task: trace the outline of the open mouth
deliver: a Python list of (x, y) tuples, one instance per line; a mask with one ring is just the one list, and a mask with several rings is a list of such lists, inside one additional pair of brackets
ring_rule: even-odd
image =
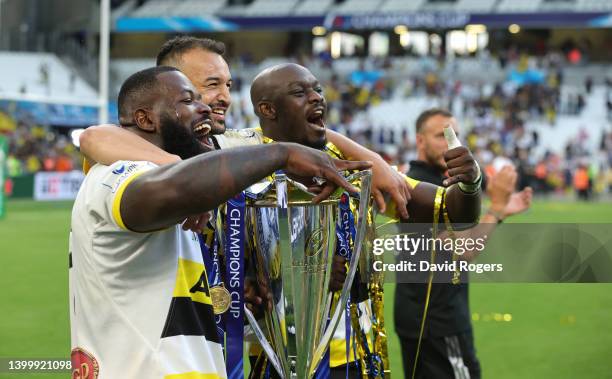
[(225, 120), (225, 115), (227, 111), (227, 107), (223, 107), (215, 106), (217, 107), (212, 107), (211, 116), (216, 122), (222, 122), (222, 124)]
[(319, 128), (325, 128), (325, 123), (324, 119), (325, 113), (323, 108), (317, 108), (312, 112), (308, 115), (307, 119), (308, 123), (315, 126)]
[(206, 146), (210, 148), (214, 148), (213, 144), (210, 138), (210, 132), (212, 128), (212, 120), (208, 118), (199, 121), (193, 128), (194, 133), (199, 142)]

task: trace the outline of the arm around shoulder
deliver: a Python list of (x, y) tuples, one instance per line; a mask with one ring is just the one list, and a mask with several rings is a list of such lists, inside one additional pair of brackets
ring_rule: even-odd
[(147, 161), (162, 165), (181, 160), (178, 156), (168, 153), (135, 134), (115, 125), (109, 124), (103, 125), (91, 126), (82, 133), (79, 138), (81, 152), (91, 161), (93, 161), (108, 165), (120, 160), (141, 161)]

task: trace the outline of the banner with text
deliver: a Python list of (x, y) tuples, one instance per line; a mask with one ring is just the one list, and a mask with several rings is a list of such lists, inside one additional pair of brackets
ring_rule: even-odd
[(75, 199), (82, 182), (84, 178), (84, 174), (80, 171), (74, 171), (68, 172), (40, 172), (35, 175), (34, 186), (34, 200), (71, 200)]
[(577, 224), (573, 223), (553, 224), (532, 224), (504, 224), (493, 226), (482, 224), (470, 229), (459, 231), (442, 231), (433, 237), (431, 233), (431, 224), (404, 224), (386, 225), (378, 230), (377, 236), (369, 245), (371, 251), (370, 272), (384, 273), (385, 281), (400, 283), (427, 283), (430, 279), (435, 283), (492, 282), (505, 283), (612, 283), (612, 224)]

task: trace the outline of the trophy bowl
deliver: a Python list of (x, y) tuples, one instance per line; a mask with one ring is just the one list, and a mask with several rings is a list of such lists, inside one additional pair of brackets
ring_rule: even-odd
[(245, 313), (258, 340), (272, 365), (282, 378), (311, 378), (323, 356), (345, 307), (358, 264), (364, 238), (369, 202), (359, 199), (370, 199), (371, 171), (367, 170), (350, 175), (347, 180), (361, 188), (361, 193), (349, 200), (357, 204), (359, 211), (355, 216), (357, 223), (353, 249), (345, 282), (339, 296), (334, 297), (329, 288), (331, 265), (336, 243), (336, 227), (339, 217), (339, 201), (350, 199), (340, 190), (318, 204), (311, 203), (313, 196), (303, 185), (292, 180), (283, 174), (276, 174), (274, 178), (257, 184), (247, 190), (247, 223), (250, 257), (258, 285), (265, 290), (268, 304), (264, 307), (263, 318), (260, 323), (245, 306)]

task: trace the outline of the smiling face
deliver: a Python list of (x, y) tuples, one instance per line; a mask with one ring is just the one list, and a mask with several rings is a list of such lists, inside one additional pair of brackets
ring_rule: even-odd
[(159, 74), (158, 79), (164, 86), (163, 98), (158, 102), (160, 129), (164, 150), (180, 156), (185, 159), (203, 152), (215, 149), (209, 141), (209, 134), (213, 124), (210, 107), (202, 102), (201, 97), (187, 77), (178, 70)]
[(280, 135), (284, 141), (297, 143), (319, 149), (323, 148), (326, 143), (326, 131), (325, 118), (327, 111), (327, 105), (321, 85), (311, 72), (302, 66), (291, 64), (271, 73), (271, 83), (269, 89), (273, 94), (271, 98), (271, 104), (276, 117), (275, 134), (278, 140)]
[(212, 134), (223, 134), (226, 128), (225, 121), (225, 117), (231, 102), (230, 89), (232, 84), (232, 80), (228, 65), (222, 56), (216, 53), (199, 48), (194, 48), (181, 55), (180, 59), (177, 66), (191, 81), (197, 90), (202, 95), (202, 99), (205, 104), (209, 105), (212, 110), (211, 116), (213, 121), (212, 130)]

